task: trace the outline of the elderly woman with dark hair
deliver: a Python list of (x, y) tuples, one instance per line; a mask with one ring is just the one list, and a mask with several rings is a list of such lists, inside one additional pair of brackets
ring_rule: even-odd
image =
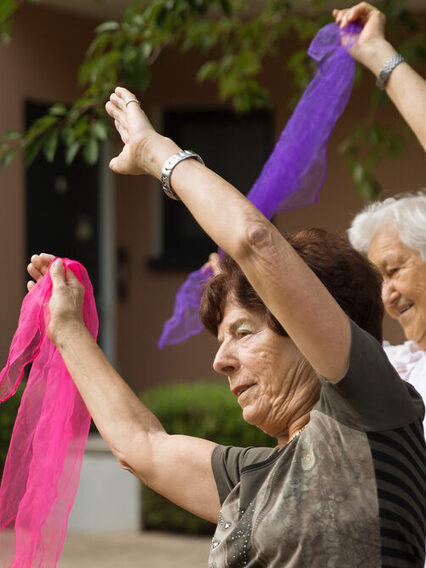
[[(277, 439), (277, 448), (222, 447), (211, 441), (168, 434), (112, 368), (84, 326), (81, 315), (83, 291), (77, 278), (57, 259), (50, 268), (53, 286), (48, 333), (60, 352), (101, 433), (122, 465), (159, 493), (193, 513), (218, 524), (208, 560), (211, 568), (246, 566), (258, 567), (391, 566), (423, 566), (425, 525), (423, 402), (413, 387), (400, 379), (381, 348), (381, 324), (383, 309), (380, 297), (381, 279), (375, 268), (341, 238), (314, 229), (284, 238), (241, 193), (202, 164), (193, 152), (183, 152), (173, 141), (156, 133), (131, 92), (117, 87), (106, 106), (124, 142), (123, 151), (109, 164), (113, 171), (123, 174), (149, 174), (161, 180), (167, 194), (181, 199), (204, 229), (227, 254), (217, 275), (210, 280), (204, 292), (201, 311), (204, 324), (218, 337), (219, 347), (214, 360), (215, 371), (226, 376), (242, 410), (244, 419)], [(29, 272), (37, 279), (44, 273), (47, 257), (34, 256)]]
[(401, 325), (407, 340), (403, 345), (392, 346), (386, 342), (384, 350), (402, 377), (413, 385), (426, 401), (426, 192), (419, 192), (415, 194), (404, 194), (370, 204), (355, 217), (348, 232), (349, 238), (353, 246), (367, 257), (376, 265), (383, 277), (382, 296), (386, 312)]

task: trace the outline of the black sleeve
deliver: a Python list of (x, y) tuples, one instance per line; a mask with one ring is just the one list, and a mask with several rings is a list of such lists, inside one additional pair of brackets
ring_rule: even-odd
[(273, 448), (259, 448), (251, 447), (245, 448), (229, 446), (217, 446), (213, 452), (212, 457), (212, 467), (220, 499), (221, 505), (230, 492), (239, 482), (243, 468), (254, 463), (264, 462), (273, 452)]
[(350, 358), (348, 370), (344, 377), (337, 383), (333, 383), (320, 376), (322, 384), (321, 397), (316, 409), (351, 427), (364, 431), (393, 429), (410, 423), (422, 416), (424, 408), (421, 398), (412, 386), (402, 380), (389, 361), (382, 347), (378, 341), (351, 321), (351, 341)]

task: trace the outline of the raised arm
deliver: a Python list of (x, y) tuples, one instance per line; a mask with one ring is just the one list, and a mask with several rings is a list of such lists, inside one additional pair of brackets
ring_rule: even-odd
[[(326, 289), (271, 223), (236, 189), (209, 169), (192, 158), (179, 163), (173, 171), (171, 178), (173, 188), (200, 225), (220, 247), (236, 260), (261, 298), (293, 339), (298, 347), (316, 370), (331, 380), (339, 380), (344, 374), (347, 367), (350, 343), (350, 331), (347, 317)], [(181, 149), (173, 142), (155, 132), (146, 116), (135, 102), (129, 102), (135, 96), (124, 88), (117, 88), (107, 104), (107, 111), (113, 118), (124, 143), (122, 153), (112, 160), (110, 165), (114, 172), (125, 174), (150, 174), (160, 180), (163, 163)]]
[[(58, 348), (73, 379), (99, 431), (122, 466), (160, 494), (196, 515), (217, 523), (220, 505), (211, 465), (211, 456), (216, 444), (206, 440), (184, 436), (168, 434), (157, 419), (145, 406), (110, 364), (84, 325), (82, 318), (82, 304), (85, 290), (70, 269), (65, 275), (62, 262), (58, 259), (51, 267), (53, 289), (50, 304), (51, 321), (49, 325), (49, 336)], [(46, 266), (52, 259), (51, 255), (34, 255), (29, 273), (38, 280), (46, 270)]]
[[(351, 55), (378, 77), (387, 62), (391, 60), (397, 53), (395, 49), (385, 38), (385, 15), (373, 6), (365, 2), (361, 2), (351, 8), (332, 11), (337, 24), (342, 27), (351, 22), (357, 21), (364, 26), (358, 41), (350, 50)], [(426, 152), (426, 82), (408, 63), (404, 62), (398, 65), (390, 74), (385, 84), (386, 91), (400, 113), (416, 135)]]

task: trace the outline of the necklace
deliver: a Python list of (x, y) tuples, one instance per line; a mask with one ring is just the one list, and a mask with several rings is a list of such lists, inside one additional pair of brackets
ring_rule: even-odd
[(300, 429), (295, 432), (290, 438), (287, 443), (288, 444), (294, 439), (300, 435), (306, 427), (308, 425), (305, 425)]

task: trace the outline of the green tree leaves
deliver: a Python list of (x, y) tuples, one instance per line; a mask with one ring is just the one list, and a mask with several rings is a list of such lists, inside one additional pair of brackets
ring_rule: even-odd
[[(81, 97), (70, 107), (57, 103), (25, 132), (10, 131), (4, 133), (0, 142), (0, 161), (7, 168), (19, 150), (25, 150), (26, 164), (31, 164), (37, 154), (43, 152), (47, 160), (52, 161), (60, 144), (64, 144), (67, 163), (71, 163), (80, 151), (87, 163), (94, 164), (99, 156), (99, 145), (109, 137), (112, 129), (105, 115), (104, 103), (118, 83), (141, 95), (151, 84), (151, 67), (164, 50), (170, 47), (183, 50), (196, 50), (203, 54), (204, 60), (197, 73), (197, 81), (212, 81), (217, 84), (219, 99), (231, 102), (237, 111), (242, 112), (271, 104), (269, 92), (262, 83), (262, 70), (267, 60), (279, 54), (281, 40), (290, 37), (295, 49), (286, 64), (299, 93), (290, 101), (293, 107), (317, 68), (306, 54), (307, 45), (319, 28), (332, 19), (325, 9), (325, 0), (312, 0), (310, 14), (298, 9), (301, 0), (266, 0), (255, 10), (251, 4), (243, 0), (135, 0), (127, 9), (121, 21), (107, 21), (98, 26), (80, 68), (78, 80), (82, 90)], [(378, 164), (387, 157), (395, 158), (403, 152), (407, 134), (400, 129), (392, 129), (380, 119), (382, 106), (390, 103), (381, 92), (373, 91), (370, 103), (366, 102), (366, 107), (357, 129), (340, 146), (358, 192), (369, 199), (381, 191), (374, 176)], [(426, 58), (426, 44), (416, 21), (406, 7), (405, 0), (383, 0), (379, 6), (388, 16), (387, 32), (390, 39), (411, 62)], [(18, 6), (35, 0), (0, 0), (0, 35), (9, 38), (12, 18)], [(356, 86), (362, 82), (363, 71), (357, 69)], [(276, 64), (281, 73), (283, 63), (277, 58)]]

